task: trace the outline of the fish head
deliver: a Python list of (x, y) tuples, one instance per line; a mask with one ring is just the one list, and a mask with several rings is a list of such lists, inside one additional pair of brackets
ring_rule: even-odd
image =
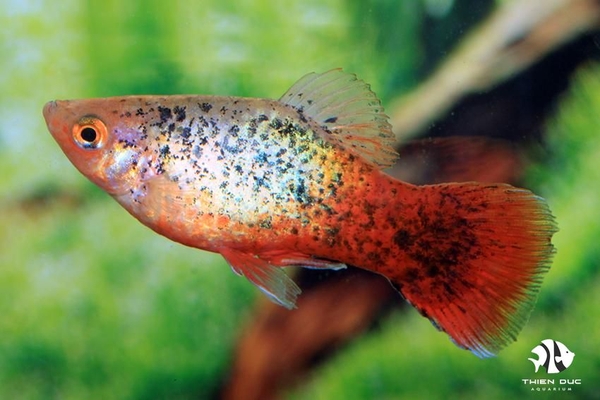
[(60, 100), (48, 102), (42, 110), (48, 129), (67, 157), (80, 172), (97, 185), (112, 195), (121, 195), (134, 186), (137, 178), (136, 165), (140, 162), (142, 143), (145, 136), (142, 130), (145, 125), (144, 117), (135, 114), (136, 100), (128, 98), (108, 98), (104, 99)]
[(563, 366), (567, 368), (571, 365), (575, 356), (575, 353), (574, 353), (567, 348), (564, 344), (560, 342), (556, 342), (558, 348), (560, 352), (560, 356), (554, 357), (556, 358), (555, 362), (562, 362)]

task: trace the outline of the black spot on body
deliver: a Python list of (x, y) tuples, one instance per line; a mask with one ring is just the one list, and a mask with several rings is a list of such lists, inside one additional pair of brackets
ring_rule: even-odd
[(331, 117), (327, 119), (323, 122), (328, 123), (334, 123), (336, 122), (338, 118), (336, 117)]
[(325, 230), (329, 236), (336, 236), (339, 234), (340, 230), (338, 227), (329, 227), (325, 229)]
[(300, 178), (297, 183), (290, 183), (289, 187), (295, 200), (303, 204), (311, 204), (314, 202), (314, 198), (309, 195), (305, 180), (302, 178)]
[(372, 262), (376, 263), (380, 263), (383, 261), (380, 253), (378, 252), (371, 252), (367, 253), (367, 259), (368, 259)]
[(365, 201), (363, 205), (363, 210), (367, 216), (372, 217), (373, 217), (375, 212), (378, 209), (369, 202)]
[(421, 273), (419, 269), (414, 267), (408, 269), (405, 276), (406, 281), (410, 284), (414, 282), (418, 281), (422, 279), (422, 277)]
[(232, 135), (232, 136), (237, 137), (240, 130), (239, 126), (237, 125), (232, 125), (228, 132)]
[(203, 149), (201, 146), (197, 145), (196, 144), (193, 148), (192, 153), (196, 158), (201, 158), (202, 156)]
[(264, 229), (272, 229), (272, 219), (271, 217), (267, 217), (259, 222), (259, 226)]
[[(448, 282), (444, 281), (443, 280), (442, 285), (445, 291), (449, 296), (453, 297), (456, 295), (456, 291), (455, 290)], [(464, 308), (463, 311), (464, 313)]]
[(254, 158), (256, 162), (262, 166), (263, 165), (268, 164), (268, 154), (262, 151), (259, 151), (255, 158)]
[(434, 278), (440, 273), (439, 266), (436, 264), (430, 264), (426, 266), (426, 275), (429, 277)]
[(202, 111), (206, 113), (207, 113), (212, 109), (212, 105), (210, 103), (204, 102), (203, 103), (199, 103), (198, 105), (201, 110)]
[(200, 116), (198, 116), (198, 125), (202, 127), (207, 128), (209, 127), (209, 123), (208, 122), (204, 117)]
[(182, 138), (187, 139), (189, 139), (191, 135), (191, 128), (187, 127), (184, 127), (181, 132), (180, 134)]
[(159, 151), (160, 151), (161, 156), (163, 156), (164, 157), (169, 155), (170, 154), (170, 150), (168, 145), (165, 145), (161, 147)]
[(176, 120), (179, 122), (185, 120), (186, 116), (186, 109), (185, 107), (176, 106), (173, 110), (176, 116)]
[(161, 123), (165, 123), (171, 119), (172, 117), (172, 111), (170, 108), (166, 107), (158, 106), (158, 110), (160, 115)]
[[(230, 135), (226, 135), (223, 139), (221, 144), (222, 150), (221, 149), (222, 155), (224, 150), (232, 154), (238, 154), (244, 151), (243, 144), (241, 140), (236, 140), (234, 136)], [(218, 145), (217, 141), (214, 145)]]
[(276, 154), (275, 156), (279, 158), (280, 158), (287, 152), (287, 148), (281, 148)]
[(275, 118), (271, 121), (270, 126), (270, 127), (276, 130), (282, 129), (283, 125), (282, 121), (278, 118)]
[(280, 132), (284, 133), (285, 134), (290, 135), (294, 134), (299, 136), (302, 137), (306, 136), (306, 130), (301, 127), (300, 125), (292, 123), (293, 122), (288, 122)]
[(261, 177), (253, 176), (254, 181), (254, 185), (253, 190), (255, 191), (259, 190), (260, 187), (264, 187), (268, 189), (270, 189), (270, 185), (268, 179), (266, 179), (263, 177)]
[(334, 215), (336, 213), (334, 209), (328, 205), (326, 204), (321, 204), (320, 206), (322, 210), (323, 210), (330, 216)]

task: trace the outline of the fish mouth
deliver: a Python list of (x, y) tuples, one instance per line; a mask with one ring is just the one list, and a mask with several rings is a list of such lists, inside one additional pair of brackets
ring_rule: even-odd
[(48, 124), (49, 120), (49, 119), (56, 108), (57, 106), (56, 100), (54, 100), (47, 103), (46, 103), (43, 109), (43, 114), (45, 119)]
[(47, 127), (50, 132), (54, 137), (56, 130), (56, 114), (59, 107), (56, 100), (47, 102), (43, 109), (43, 114)]
[(53, 100), (48, 102), (44, 105), (42, 113), (44, 117), (47, 127), (51, 135), (59, 142), (63, 136), (68, 134), (67, 126), (69, 125), (72, 116), (69, 107), (69, 101)]

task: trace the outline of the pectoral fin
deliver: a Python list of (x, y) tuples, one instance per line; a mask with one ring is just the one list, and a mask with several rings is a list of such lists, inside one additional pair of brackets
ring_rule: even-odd
[(235, 273), (245, 277), (254, 284), (274, 302), (286, 308), (291, 309), (295, 308), (295, 302), (297, 297), (301, 292), (300, 288), (295, 284), (293, 280), (286, 275), (282, 268), (274, 265), (256, 255), (232, 249), (225, 249), (220, 252), (229, 264)]

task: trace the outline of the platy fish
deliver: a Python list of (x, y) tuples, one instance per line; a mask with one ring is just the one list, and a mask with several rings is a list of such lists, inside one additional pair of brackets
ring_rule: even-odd
[(380, 101), (365, 82), (338, 69), (319, 74), (311, 73), (299, 80), (279, 100), (217, 96), (184, 95), (168, 96), (133, 96), (48, 102), (43, 112), (50, 132), (77, 169), (113, 197), (138, 220), (160, 234), (185, 245), (222, 254), (235, 272), (247, 278), (277, 303), (291, 309), (301, 289), (281, 269), (290, 266), (340, 269), (350, 264), (382, 275), (424, 316), (449, 335), (455, 343), (481, 357), (490, 356), (515, 339), (532, 310), (545, 272), (549, 269), (553, 250), (550, 238), (557, 229), (546, 202), (529, 191), (504, 184), (457, 183), (417, 186), (394, 179), (381, 171), (395, 162), (397, 155), (392, 146), (394, 135)]

